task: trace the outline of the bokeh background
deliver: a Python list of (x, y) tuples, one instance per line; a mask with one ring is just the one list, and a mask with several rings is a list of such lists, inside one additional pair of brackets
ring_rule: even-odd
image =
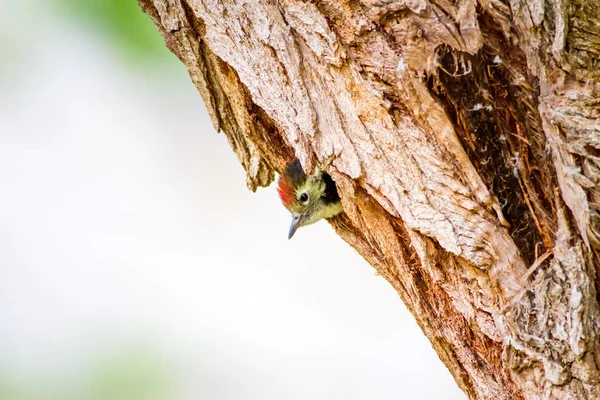
[(291, 242), (286, 239), (290, 219), (272, 187), (252, 193), (245, 188), (244, 173), (224, 137), (214, 131), (201, 100), (179, 61), (167, 51), (159, 34), (133, 0), (0, 0), (0, 400), (397, 399), (465, 399), (391, 286), (324, 223), (300, 229)]

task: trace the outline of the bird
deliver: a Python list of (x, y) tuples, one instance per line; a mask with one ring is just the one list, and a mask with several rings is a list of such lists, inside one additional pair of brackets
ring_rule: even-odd
[(287, 166), (279, 178), (277, 186), (278, 196), (285, 207), (292, 215), (292, 220), (287, 239), (291, 239), (299, 227), (312, 224), (320, 220), (333, 217), (343, 212), (341, 201), (336, 185), (330, 175), (318, 168), (313, 175), (307, 175), (298, 159), (294, 159)]

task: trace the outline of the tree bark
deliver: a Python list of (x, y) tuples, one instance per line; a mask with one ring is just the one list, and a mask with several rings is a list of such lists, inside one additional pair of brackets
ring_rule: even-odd
[(396, 289), (462, 390), (472, 399), (600, 399), (600, 314), (598, 293), (600, 262), (600, 17), (599, 1), (521, 0), (252, 0), (137, 0), (157, 26), (170, 49), (184, 62), (210, 113), (214, 126), (225, 134), (246, 171), (249, 189), (267, 185), (296, 156), (309, 172), (319, 165), (336, 180), (346, 213), (329, 221), (340, 236), (354, 247)]

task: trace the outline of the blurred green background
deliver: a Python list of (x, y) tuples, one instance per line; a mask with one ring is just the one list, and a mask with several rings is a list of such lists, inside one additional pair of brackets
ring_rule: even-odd
[(392, 288), (323, 222), (303, 229), (289, 242), (286, 237), (289, 219), (272, 187), (252, 193), (246, 189), (244, 173), (224, 137), (216, 133), (183, 65), (167, 49), (152, 22), (132, 0), (27, 0), (0, 2), (0, 339), (0, 400), (77, 400), (398, 399), (465, 399)]
[(123, 62), (128, 63), (133, 67), (150, 64), (165, 63), (172, 60), (171, 54), (166, 48), (159, 33), (149, 17), (142, 12), (136, 1), (124, 0), (50, 0), (57, 11), (82, 24), (97, 34), (105, 37)]
[[(173, 372), (164, 358), (159, 355), (153, 345), (145, 345), (138, 340), (105, 337), (98, 343), (77, 363), (76, 368), (50, 371), (44, 368), (36, 374), (22, 374), (5, 368), (0, 376), (0, 399), (9, 400), (73, 399), (110, 400), (166, 399), (171, 397), (170, 388), (174, 385)], [(19, 17), (20, 24), (27, 25), (28, 15), (34, 15), (33, 22), (45, 14), (48, 20), (57, 24), (68, 23), (85, 30), (104, 42), (114, 57), (116, 66), (134, 71), (139, 68), (156, 71), (165, 78), (175, 73), (181, 74), (182, 65), (166, 48), (161, 36), (149, 17), (143, 13), (136, 1), (124, 0), (62, 0), (38, 1), (26, 0), (15, 6), (0, 2), (1, 20)], [(0, 32), (0, 46), (13, 52), (4, 54), (4, 69), (13, 61), (18, 61), (25, 51), (20, 46), (26, 46), (26, 41), (34, 39), (10, 29), (7, 23)], [(25, 29), (36, 29), (34, 25)], [(43, 35), (43, 31), (35, 33)]]

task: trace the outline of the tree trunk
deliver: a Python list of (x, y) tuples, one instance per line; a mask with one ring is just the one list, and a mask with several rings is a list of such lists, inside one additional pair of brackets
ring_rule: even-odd
[(296, 156), (310, 173), (317, 165), (329, 172), (337, 184), (346, 213), (330, 221), (336, 231), (394, 286), (462, 390), (472, 399), (600, 399), (600, 311), (599, 307), (600, 233), (600, 5), (597, 1), (519, 0), (352, 0), (138, 0), (162, 33), (168, 47), (184, 62), (208, 109), (215, 127), (224, 132), (247, 172), (247, 187), (266, 186)]

